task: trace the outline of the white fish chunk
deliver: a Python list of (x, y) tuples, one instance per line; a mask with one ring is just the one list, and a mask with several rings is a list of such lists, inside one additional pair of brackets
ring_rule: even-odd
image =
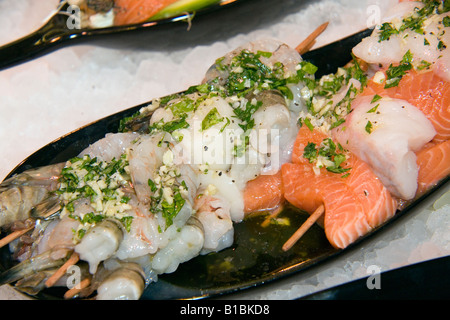
[(415, 152), (420, 149), (433, 138), (436, 132), (432, 124), (419, 109), (404, 100), (387, 98), (371, 103), (372, 96), (356, 98), (352, 105), (353, 110), (346, 119), (345, 123), (332, 131), (334, 138), (344, 147), (369, 164), (377, 175), (392, 194), (405, 200), (412, 199), (416, 193), (418, 170)]

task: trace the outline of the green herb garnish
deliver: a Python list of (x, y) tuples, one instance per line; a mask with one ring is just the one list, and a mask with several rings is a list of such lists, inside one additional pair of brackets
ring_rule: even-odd
[(377, 110), (379, 106), (379, 104), (376, 105), (376, 106), (367, 111), (367, 113), (375, 113)]
[(377, 94), (376, 93), (371, 101), (371, 103), (377, 102), (379, 100), (383, 98), (379, 95)]
[(310, 141), (304, 149), (303, 157), (309, 160), (310, 163), (318, 162), (319, 156), (325, 160), (333, 164), (326, 166), (327, 171), (334, 173), (342, 173), (346, 172), (350, 170), (350, 168), (343, 168), (342, 165), (345, 161), (347, 156), (341, 152), (344, 152), (344, 148), (340, 144), (336, 145), (330, 138), (327, 138), (322, 141), (321, 146), (318, 150), (316, 147), (316, 144)]
[(372, 121), (368, 121), (365, 126), (365, 131), (370, 134), (371, 134), (373, 130), (373, 126), (371, 122)]
[(387, 40), (389, 40), (391, 36), (399, 33), (399, 31), (394, 27), (392, 23), (385, 22), (387, 23), (383, 23), (380, 28), (379, 38), (379, 42)]
[(189, 125), (186, 120), (187, 116), (188, 115), (184, 114), (178, 119), (176, 119), (168, 122), (164, 122), (162, 118), (160, 121), (154, 123), (153, 125), (149, 127), (149, 132), (152, 133), (157, 131), (161, 131), (165, 132), (172, 133), (176, 130), (184, 129), (189, 127)]
[(398, 66), (394, 66), (391, 64), (387, 70), (386, 73), (387, 77), (385, 87), (383, 88), (389, 88), (397, 86), (402, 78), (406, 73), (406, 71), (408, 71), (412, 69), (412, 55), (410, 51), (411, 50), (408, 50), (403, 57)]
[(225, 118), (220, 116), (219, 112), (218, 112), (217, 108), (214, 107), (214, 108), (209, 111), (209, 112), (205, 117), (202, 122), (202, 131), (206, 130), (215, 125), (223, 121), (224, 121)]
[(238, 107), (234, 109), (234, 113), (238, 119), (239, 119), (244, 123), (239, 125), (244, 131), (245, 132), (253, 128), (254, 126), (254, 120), (252, 117), (255, 112), (262, 106), (262, 101), (257, 101), (255, 105), (251, 102), (249, 101), (245, 104), (245, 108)]

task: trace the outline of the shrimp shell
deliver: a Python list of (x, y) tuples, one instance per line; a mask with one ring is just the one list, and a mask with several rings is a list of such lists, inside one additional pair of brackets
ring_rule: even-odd
[(37, 273), (48, 269), (55, 268), (62, 266), (68, 257), (61, 258), (56, 260), (51, 257), (52, 252), (50, 250), (43, 253), (25, 260), (0, 274), (0, 285), (9, 284), (19, 280), (28, 276), (34, 273)]
[(128, 263), (124, 263), (107, 275), (97, 288), (97, 293), (96, 300), (138, 300), (142, 294), (145, 288), (145, 276), (144, 271), (139, 264), (130, 262)]
[(93, 275), (97, 270), (98, 264), (114, 255), (118, 249), (123, 239), (124, 233), (121, 227), (118, 223), (113, 220), (104, 220), (88, 231), (88, 233), (83, 237), (81, 242), (75, 246), (75, 251), (80, 255), (80, 259), (88, 262), (90, 266), (90, 271)]
[(49, 197), (50, 192), (56, 189), (60, 172), (65, 163), (60, 163), (35, 169), (28, 170), (7, 179), (0, 184), (0, 227), (5, 227), (16, 221), (24, 220), (30, 217), (33, 208)]

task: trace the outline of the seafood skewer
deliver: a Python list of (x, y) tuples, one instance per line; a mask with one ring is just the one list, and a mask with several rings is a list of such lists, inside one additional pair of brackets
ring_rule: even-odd
[[(346, 88), (349, 99), (345, 101), (335, 93), (328, 99), (336, 101), (332, 104), (328, 103), (312, 102), (312, 115), (303, 118), (310, 128), (317, 127), (327, 133), (334, 140), (367, 162), (397, 199), (399, 208), (409, 199), (417, 197), (434, 183), (448, 176), (449, 167), (441, 162), (446, 156), (442, 156), (449, 129), (448, 103), (447, 76), (442, 74), (445, 57), (448, 51), (444, 45), (447, 41), (445, 29), (449, 26), (444, 22), (448, 17), (448, 13), (442, 12), (439, 3), (425, 2), (401, 3), (398, 7), (395, 27), (399, 28), (398, 21), (402, 20), (404, 24), (399, 31), (393, 28), (391, 34), (387, 35), (387, 27), (395, 25), (387, 20), (380, 28), (376, 28), (371, 37), (365, 39), (353, 49), (354, 54), (368, 65), (367, 76), (372, 78), (358, 83), (352, 91)], [(431, 140), (440, 147), (435, 149), (437, 157), (427, 155), (435, 160), (439, 169), (432, 172), (418, 156), (425, 157), (428, 144)], [(388, 219), (395, 208), (389, 200), (390, 205), (389, 215), (381, 214), (370, 227), (362, 225), (353, 233), (358, 235)], [(415, 19), (426, 28), (422, 35), (421, 30), (412, 30), (410, 22)], [(399, 111), (398, 115), (409, 109), (411, 113), (392, 124), (386, 123), (396, 118), (395, 110)], [(384, 130), (392, 130), (388, 137), (397, 137), (389, 143), (379, 136)], [(387, 54), (394, 44), (401, 49), (395, 58)], [(292, 181), (286, 173), (283, 183), (289, 183), (283, 187), (288, 190)], [(398, 125), (403, 121), (414, 121), (403, 129)], [(430, 38), (435, 45), (424, 45), (425, 41), (423, 37)], [(386, 161), (384, 168), (381, 163), (391, 157), (397, 157), (398, 161)], [(347, 109), (335, 109), (343, 100)], [(296, 203), (290, 191), (286, 195), (289, 201)], [(371, 138), (379, 141), (378, 147), (371, 145)], [(355, 176), (353, 165), (348, 177)], [(299, 239), (296, 235), (285, 246)], [(428, 52), (426, 61), (420, 50)], [(402, 32), (410, 33), (411, 37), (404, 37)], [(386, 154), (382, 148), (393, 148)], [(297, 203), (298, 206), (305, 208), (306, 203)], [(329, 238), (330, 242), (340, 247), (338, 243)], [(425, 183), (428, 172), (430, 172), (430, 179)], [(356, 123), (360, 126), (358, 130), (353, 127)], [(325, 81), (334, 80), (329, 75)], [(401, 146), (403, 139), (410, 139)], [(284, 170), (289, 172), (286, 164)], [(324, 120), (331, 115), (329, 121)], [(398, 67), (392, 64), (399, 63)], [(418, 11), (412, 15), (413, 10)], [(395, 73), (397, 78), (391, 75)], [(408, 133), (408, 129), (414, 130)], [(369, 190), (364, 191), (370, 194)]]
[[(42, 229), (33, 229), (32, 244), (16, 238), (10, 247), (21, 263), (1, 275), (0, 280), (10, 283), (27, 278), (32, 271), (39, 273), (40, 288), (43, 277), (51, 285), (61, 272), (70, 265), (76, 267), (84, 265), (87, 271), (82, 287), (67, 292), (67, 296), (86, 297), (96, 292), (98, 299), (124, 298), (137, 299), (146, 287), (161, 274), (175, 272), (180, 264), (199, 255), (222, 250), (232, 244), (234, 223), (240, 223), (249, 212), (273, 210), (277, 214), (285, 201), (312, 214), (305, 225), (286, 243), (282, 250), (288, 250), (308, 227), (316, 222), (324, 227), (327, 238), (335, 248), (344, 248), (394, 215), (400, 203), (416, 196), (417, 189), (398, 169), (403, 160), (414, 165), (417, 155), (436, 137), (437, 125), (418, 107), (396, 97), (389, 99), (364, 95), (369, 75), (375, 80), (382, 75), (370, 63), (364, 72), (356, 60), (351, 65), (321, 79), (314, 79), (316, 67), (305, 61), (297, 51), (280, 42), (265, 40), (247, 44), (222, 57), (207, 71), (203, 83), (188, 89), (185, 93), (156, 99), (136, 115), (123, 121), (120, 134), (109, 134), (63, 165), (60, 170), (57, 183), (53, 182), (20, 215), (13, 211), (5, 226), (20, 218), (38, 217), (35, 207), (51, 193), (59, 199), (61, 208), (54, 220), (43, 220)], [(406, 152), (397, 155), (395, 167), (386, 172), (385, 157), (393, 149), (373, 147), (385, 129), (396, 134)], [(403, 127), (392, 125), (392, 111), (406, 123)], [(5, 191), (32, 185), (19, 181), (16, 185), (8, 183)], [(425, 165), (411, 166), (417, 177), (422, 176)], [(408, 66), (412, 60), (407, 54), (400, 63)], [(423, 129), (421, 134), (410, 130), (412, 124)], [(125, 283), (124, 292), (118, 289), (118, 283)], [(71, 254), (80, 259), (67, 262)]]
[[(134, 299), (142, 295), (142, 290), (160, 274), (174, 272), (180, 264), (198, 255), (218, 251), (232, 244), (233, 224), (243, 219), (245, 202), (242, 194), (247, 182), (260, 175), (279, 171), (281, 164), (288, 161), (296, 133), (296, 110), (302, 105), (299, 96), (290, 94), (291, 90), (298, 93), (303, 86), (303, 78), (310, 78), (309, 74), (298, 68), (307, 64), (296, 51), (277, 41), (259, 41), (235, 50), (213, 66), (207, 74), (204, 83), (190, 89), (187, 93), (156, 100), (138, 115), (125, 121), (123, 128), (135, 128), (134, 120), (148, 119), (148, 124), (139, 127), (138, 131), (109, 134), (60, 166), (49, 192), (59, 200), (59, 211), (53, 220), (46, 220), (43, 229), (33, 229), (32, 242), (25, 244), (20, 238), (13, 241), (9, 246), (21, 262), (1, 275), (2, 283), (11, 283), (28, 276), (31, 271), (39, 270), (41, 282), (51, 286), (61, 282), (60, 275), (68, 268), (87, 265), (88, 273), (81, 288), (68, 290), (66, 296), (87, 296), (96, 291), (99, 299), (125, 296)], [(129, 281), (129, 293), (106, 289), (124, 281)], [(122, 269), (123, 263), (136, 263), (140, 269), (139, 276), (128, 268)], [(36, 200), (33, 204), (33, 218), (44, 214), (35, 208), (46, 209)], [(123, 270), (110, 277), (103, 275), (116, 268)], [(225, 222), (224, 234), (215, 232)], [(282, 142), (283, 149), (275, 149)], [(226, 143), (218, 145), (219, 138)], [(234, 80), (221, 82), (225, 78)]]
[(188, 12), (194, 13), (195, 11), (219, 2), (218, 0), (198, 0), (194, 1), (174, 0), (86, 0), (65, 0), (69, 5), (77, 8), (80, 14), (79, 20), (81, 28), (101, 28), (126, 25), (140, 23), (173, 17)]

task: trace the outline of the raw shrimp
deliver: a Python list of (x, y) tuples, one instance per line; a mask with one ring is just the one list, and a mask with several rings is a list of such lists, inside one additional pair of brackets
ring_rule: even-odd
[[(260, 87), (252, 88), (253, 84), (251, 80), (245, 80), (246, 74), (245, 65), (240, 64), (244, 57), (259, 59), (252, 63), (263, 63), (268, 69), (267, 73), (279, 71), (285, 79), (295, 75), (300, 68), (299, 64), (302, 60), (298, 52), (279, 42), (271, 40), (262, 40), (247, 44), (227, 54), (208, 70), (204, 82), (213, 85), (223, 86), (227, 90), (233, 90), (234, 83), (229, 80), (237, 81), (241, 79), (247, 92), (244, 100), (236, 101), (233, 106), (236, 109), (251, 101), (255, 104), (259, 104), (252, 116), (254, 127), (250, 130), (248, 150), (241, 157), (237, 157), (228, 174), (232, 178), (231, 188), (227, 185), (228, 190), (238, 187), (240, 196), (228, 197), (220, 184), (211, 183), (212, 178), (202, 185), (206, 187), (210, 184), (215, 185), (221, 194), (232, 203), (231, 216), (233, 221), (240, 221), (243, 217), (244, 208), (243, 191), (248, 181), (252, 180), (262, 174), (266, 175), (275, 174), (280, 168), (282, 163), (290, 161), (292, 146), (295, 139), (297, 129), (295, 124), (297, 120), (295, 112), (304, 107), (298, 93), (304, 85), (300, 80), (288, 82), (286, 89), (290, 91), (293, 96), (289, 99), (279, 90), (272, 90), (264, 85)], [(218, 181), (217, 174), (224, 176), (224, 172), (215, 172), (215, 177)], [(237, 199), (239, 199), (239, 211), (232, 207), (238, 204)], [(226, 178), (221, 179), (227, 182)], [(235, 212), (240, 212), (239, 216)]]
[(133, 183), (133, 187), (140, 202), (144, 204), (149, 204), (151, 195), (152, 195), (151, 188), (148, 183), (149, 179), (153, 181), (155, 180), (155, 171), (161, 166), (164, 153), (167, 149), (167, 143), (163, 143), (165, 139), (171, 139), (162, 133), (161, 134), (149, 136), (140, 136), (138, 140), (127, 151), (129, 160), (129, 164), (131, 179)]
[[(196, 174), (196, 183), (198, 187), (207, 188), (211, 186), (220, 197), (229, 203), (230, 215), (233, 221), (242, 221), (244, 205), (242, 195), (246, 182), (253, 179), (259, 175), (278, 171), (281, 164), (289, 160), (293, 142), (295, 138), (295, 118), (286, 107), (285, 99), (277, 93), (256, 95), (255, 100), (266, 101), (254, 114), (254, 120), (255, 126), (248, 135), (248, 149), (245, 145), (245, 133), (239, 125), (232, 108), (224, 99), (217, 97), (207, 99), (200, 103), (194, 113), (186, 118), (189, 127), (178, 130), (177, 134), (183, 138), (179, 143), (175, 142), (174, 150), (174, 163), (183, 163), (190, 164)], [(213, 115), (217, 119), (221, 120), (205, 129), (199, 130), (200, 125), (209, 115)], [(160, 117), (166, 121), (174, 121), (170, 111), (161, 114), (155, 111), (154, 117)], [(279, 97), (275, 101), (270, 101), (269, 95)]]
[[(46, 269), (38, 272), (34, 271), (29, 275), (22, 278), (15, 283), (14, 287), (23, 292), (30, 295), (37, 295), (43, 290), (47, 288), (47, 280), (51, 278), (59, 269), (58, 267)], [(55, 287), (69, 287), (76, 286), (78, 281), (70, 272), (66, 272), (52, 285)], [(85, 279), (89, 279), (92, 277), (89, 273), (87, 264), (83, 263), (79, 263), (75, 266), (80, 278)]]
[(114, 255), (118, 249), (122, 241), (125, 232), (120, 224), (114, 220), (104, 220), (89, 229), (85, 236), (84, 235), (79, 244), (76, 245), (74, 249), (79, 255), (81, 259), (89, 263), (90, 268), (89, 270), (91, 274), (95, 274), (99, 263), (102, 261), (106, 260)]
[(12, 177), (2, 182), (0, 186), (0, 227), (6, 227), (15, 221), (24, 220), (30, 217), (30, 210), (45, 199), (49, 197), (49, 193), (55, 190), (60, 172), (64, 164), (55, 164), (36, 169), (28, 170)]
[(297, 117), (292, 110), (288, 109), (287, 101), (279, 91), (269, 90), (265, 90), (255, 95), (255, 99), (262, 102), (261, 106), (253, 115), (255, 125), (250, 134), (249, 142), (252, 147), (264, 156), (266, 162), (260, 172), (260, 174), (269, 175), (274, 174), (280, 170), (282, 164), (290, 161), (291, 157), (292, 149), (297, 133)]
[(137, 133), (133, 133), (116, 133), (115, 134), (109, 133), (103, 138), (90, 145), (79, 154), (79, 157), (84, 157), (82, 156), (88, 155), (92, 158), (96, 158), (100, 161), (104, 161), (109, 162), (113, 159), (119, 159), (124, 154), (127, 149), (131, 147), (134, 142), (138, 139), (139, 135)]
[(186, 262), (199, 255), (204, 245), (204, 235), (203, 226), (196, 217), (191, 216), (181, 230), (172, 230), (168, 235), (168, 241), (167, 245), (158, 251), (151, 259), (151, 268), (158, 274), (174, 272), (178, 267), (180, 263)]
[(224, 69), (223, 65), (229, 65), (233, 66), (233, 60), (244, 52), (251, 52), (255, 53), (262, 52), (268, 52), (272, 54), (260, 57), (260, 61), (265, 65), (272, 69), (273, 69), (275, 65), (281, 63), (284, 71), (289, 76), (295, 74), (299, 63), (302, 59), (299, 53), (285, 44), (279, 41), (270, 39), (263, 39), (252, 42), (250, 42), (237, 48), (216, 61), (216, 63), (207, 71), (204, 82), (209, 82), (215, 79), (218, 79), (222, 85), (229, 77), (230, 70)]
[[(58, 186), (58, 180), (61, 176), (61, 171), (65, 164), (64, 162), (35, 169), (29, 170), (3, 181), (0, 187), (0, 226), (8, 225), (14, 221), (23, 220), (29, 217), (31, 209), (49, 197), (50, 192), (55, 191)], [(114, 158), (119, 159), (121, 155), (133, 140), (136, 139), (136, 134), (125, 133), (123, 134), (109, 134), (104, 138), (93, 144), (83, 151), (79, 156), (89, 155), (93, 158), (97, 157), (103, 161), (110, 161)]]
[[(31, 236), (34, 239), (31, 247), (26, 254), (21, 254), (20, 258), (21, 262), (12, 269), (5, 271), (4, 276), (1, 280), (2, 283), (10, 283), (22, 279), (27, 282), (34, 272), (39, 272), (39, 279), (44, 282), (58, 269), (77, 248), (83, 256), (83, 259), (90, 264), (90, 271), (95, 270), (98, 260), (103, 258), (99, 256), (93, 257), (83, 251), (83, 246), (90, 245), (92, 246), (94, 242), (99, 245), (98, 239), (105, 239), (105, 233), (93, 240), (92, 233), (97, 233), (102, 229), (102, 231), (110, 231), (103, 227), (101, 223), (97, 226), (91, 229), (91, 236), (84, 239), (82, 246), (74, 240), (74, 233), (83, 227), (80, 221), (65, 215), (64, 216), (54, 218), (41, 226), (37, 224), (35, 230)], [(85, 199), (77, 199), (73, 206), (75, 214), (81, 215), (91, 213), (93, 208), (90, 205), (90, 201)], [(106, 251), (107, 243), (100, 243), (102, 245), (95, 248), (97, 251), (101, 250)], [(18, 247), (22, 251), (24, 244), (12, 244), (12, 248)], [(21, 287), (23, 282), (19, 282), (16, 286)]]
[(54, 260), (51, 256), (51, 251), (47, 251), (43, 253), (32, 257), (23, 261), (9, 269), (0, 274), (0, 284), (9, 284), (29, 276), (35, 273), (43, 272), (48, 269), (61, 267), (66, 260), (67, 260), (68, 256), (62, 258)]
[[(62, 265), (71, 251), (77, 253), (82, 261), (89, 263), (89, 272), (95, 275), (100, 264), (112, 258), (133, 259), (153, 256), (158, 250), (164, 250), (155, 261), (160, 261), (160, 270), (173, 272), (180, 263), (197, 255), (203, 245), (203, 229), (193, 228), (194, 223), (188, 223), (191, 227), (187, 228), (185, 223), (193, 213), (192, 207), (188, 201), (169, 224), (164, 216), (153, 214), (138, 201), (125, 177), (116, 174), (122, 171), (118, 166), (127, 166), (126, 162), (115, 162), (114, 158), (122, 152), (122, 147), (113, 155), (108, 151), (109, 142), (105, 150), (97, 147), (105, 145), (105, 141), (118, 136), (109, 136), (89, 148), (89, 152), (82, 152), (82, 158), (75, 158), (68, 162), (62, 173), (58, 191), (65, 190), (61, 194), (63, 208), (56, 219), (49, 221), (34, 241), (33, 249), (28, 252), (28, 259), (22, 254), (22, 262), (15, 268), (4, 274), (2, 280), (8, 283), (28, 278), (31, 270), (43, 271), (39, 278), (50, 276), (52, 270)], [(121, 199), (130, 198), (129, 203), (119, 205), (110, 203), (114, 199), (98, 199), (92, 196), (78, 198), (83, 191), (83, 185), (78, 184), (79, 191), (73, 189), (71, 181), (81, 181), (77, 175), (81, 175), (86, 186), (95, 191), (96, 197), (106, 193), (107, 183), (101, 188), (102, 180), (89, 180), (96, 177), (91, 173), (95, 172), (101, 178), (97, 168), (101, 168), (112, 174), (109, 185), (116, 185), (116, 195)], [(95, 162), (89, 157), (94, 154), (102, 158), (107, 153), (117, 171), (113, 173), (104, 162)], [(170, 256), (174, 243), (188, 246), (178, 255)], [(129, 218), (127, 227), (121, 217)], [(186, 177), (188, 184), (192, 186), (191, 177)], [(193, 174), (188, 170), (183, 170), (184, 174)], [(142, 248), (135, 251), (137, 243)], [(161, 263), (170, 263), (165, 268)], [(107, 217), (101, 216), (100, 209)], [(109, 197), (114, 194), (108, 192)], [(118, 178), (116, 182), (112, 177)], [(22, 246), (16, 245), (22, 250)]]
[(18, 174), (11, 177), (3, 181), (0, 186), (0, 191), (2, 192), (14, 186), (36, 186), (47, 187), (52, 190), (56, 185), (61, 170), (64, 165), (64, 163), (55, 164), (49, 165), (35, 169), (30, 169)]
[(233, 109), (223, 97), (188, 96), (180, 100), (176, 100), (168, 106), (167, 112), (171, 115), (170, 121), (174, 115), (170, 108), (174, 109), (177, 114), (175, 105), (182, 103), (187, 103), (192, 104), (194, 109), (186, 118), (186, 127), (177, 131), (176, 137), (180, 136), (180, 141), (176, 143), (175, 150), (176, 154), (174, 159), (175, 163), (181, 163), (190, 164), (202, 170), (206, 163), (208, 169), (225, 171), (229, 170), (234, 162), (234, 141), (242, 136), (244, 132), (239, 126), (239, 122), (234, 119), (235, 115)]
[[(145, 287), (145, 274), (143, 269), (139, 264), (131, 262), (117, 262), (114, 260), (103, 265), (103, 272), (99, 272), (95, 280), (99, 282), (98, 286), (96, 289), (97, 293), (96, 300), (138, 300), (141, 296)], [(110, 270), (105, 268), (109, 266)]]
[(80, 222), (68, 217), (64, 217), (60, 219), (56, 219), (52, 220), (49, 224), (44, 230), (43, 234), (41, 238), (35, 240), (35, 244), (37, 244), (36, 252), (38, 254), (50, 251), (52, 259), (57, 259), (66, 256), (69, 252), (73, 251), (75, 244), (73, 240), (73, 234), (74, 230), (79, 230)]
[(206, 254), (215, 251), (219, 251), (232, 245), (234, 238), (234, 229), (233, 222), (230, 215), (230, 208), (228, 202), (220, 196), (215, 196), (214, 191), (202, 190), (195, 203), (196, 216), (203, 226), (204, 230), (204, 243), (201, 254)]
[(154, 254), (159, 248), (161, 245), (161, 234), (158, 230), (159, 225), (156, 217), (149, 211), (148, 207), (139, 202), (134, 194), (130, 194), (130, 199), (129, 204), (133, 207), (125, 214), (133, 219), (128, 232), (124, 232), (123, 238), (117, 251), (113, 256), (119, 259), (122, 260), (132, 259), (150, 254)]

